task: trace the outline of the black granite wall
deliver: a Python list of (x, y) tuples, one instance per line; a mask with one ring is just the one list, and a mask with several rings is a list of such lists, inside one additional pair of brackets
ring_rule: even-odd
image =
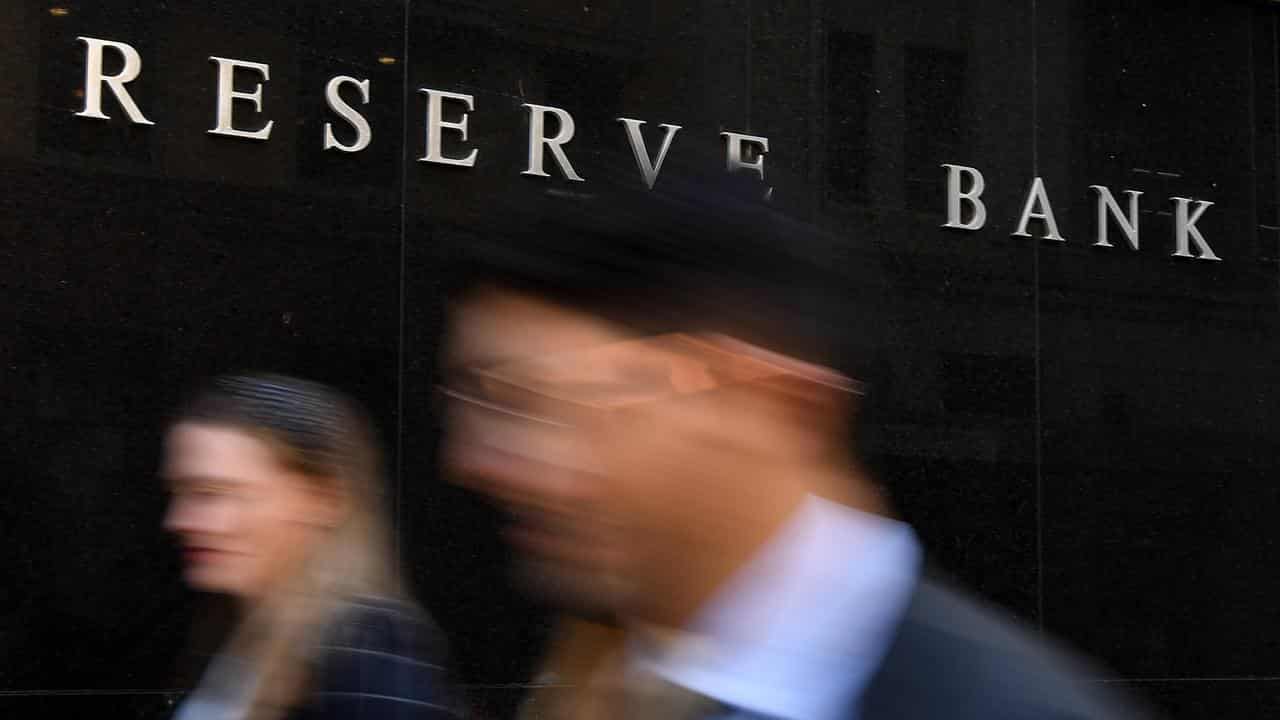
[[(173, 667), (192, 611), (159, 521), (165, 498), (155, 477), (161, 417), (195, 377), (253, 366), (301, 374), (343, 385), (373, 406), (392, 450), (400, 550), (424, 601), (450, 633), (463, 675), (488, 714), (508, 712), (546, 631), (543, 616), (510, 590), (485, 506), (436, 479), (430, 392), (441, 317), (439, 237), (513, 197), (568, 185), (562, 177), (524, 178), (526, 101), (563, 107), (578, 121), (570, 159), (630, 158), (617, 116), (682, 125), (671, 152), (683, 162), (718, 162), (720, 130), (768, 136), (767, 176), (779, 205), (877, 243), (891, 260), (902, 332), (880, 396), (887, 399), (867, 439), (903, 508), (938, 559), (983, 594), (1100, 658), (1175, 718), (1258, 718), (1280, 711), (1280, 623), (1273, 616), (1280, 585), (1272, 566), (1280, 511), (1276, 350), (1280, 339), (1280, 130), (1276, 12), (1265, 4), (1214, 0), (948, 0), (624, 2), (366, 0), (354, 3), (153, 0), (134, 4), (12, 0), (0, 9), (0, 382), (5, 432), (0, 537), (0, 717), (163, 718), (178, 693)], [(131, 44), (143, 61), (130, 92), (151, 125), (133, 124), (113, 98), (102, 106), (110, 121), (83, 117), (85, 48), (79, 35)], [(269, 64), (260, 115), (238, 104), (240, 128), (275, 122), (267, 141), (214, 136), (216, 69), (210, 55)], [(468, 144), (451, 135), (445, 151), (481, 150), (472, 170), (425, 164), (423, 87), (475, 95)], [(325, 122), (347, 143), (354, 135), (325, 105), (324, 84), (335, 74), (370, 80), (371, 145), (357, 154), (321, 149)], [(978, 231), (945, 229), (945, 163), (977, 167), (986, 179), (987, 225)], [(1112, 224), (1109, 248), (1097, 247), (1093, 185), (1143, 191), (1139, 250)], [(1220, 261), (1175, 257), (1175, 196), (1214, 202), (1196, 225)], [(1065, 241), (1012, 235), (1035, 176), (1042, 178)]]

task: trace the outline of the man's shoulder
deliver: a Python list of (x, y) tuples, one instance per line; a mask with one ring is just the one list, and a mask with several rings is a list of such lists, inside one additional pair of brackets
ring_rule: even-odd
[(901, 720), (943, 718), (954, 720), (1134, 720), (1150, 716), (1104, 680), (1106, 674), (1006, 614), (1001, 613), (942, 580), (927, 577), (919, 581), (886, 656), (861, 702), (862, 720)]

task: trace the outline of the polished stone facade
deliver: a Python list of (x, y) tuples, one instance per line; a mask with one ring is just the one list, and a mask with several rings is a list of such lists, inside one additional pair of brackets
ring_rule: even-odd
[[(484, 504), (436, 479), (431, 392), (443, 310), (441, 238), (517, 195), (573, 186), (548, 159), (551, 178), (525, 177), (528, 102), (570, 111), (578, 130), (565, 152), (584, 167), (631, 155), (618, 116), (645, 119), (652, 152), (660, 123), (681, 124), (670, 162), (722, 162), (721, 131), (769, 137), (766, 177), (778, 205), (878, 246), (893, 274), (896, 344), (866, 441), (902, 509), (939, 563), (995, 601), (1096, 656), (1175, 718), (1256, 718), (1280, 711), (1273, 527), (1280, 514), (1277, 368), (1280, 333), (1280, 103), (1275, 8), (1242, 1), (958, 0), (622, 2), (368, 0), (335, 10), (304, 2), (177, 1), (116, 4), (13, 1), (0, 8), (0, 307), (7, 328), (0, 345), (7, 461), (0, 528), (0, 716), (164, 717), (178, 689), (173, 660), (184, 642), (190, 605), (159, 522), (165, 497), (155, 475), (163, 416), (194, 378), (241, 367), (280, 370), (337, 383), (373, 407), (392, 451), (400, 549), (422, 599), (449, 633), (462, 675), (485, 712), (509, 713), (545, 633), (545, 616), (513, 592), (503, 572), (505, 554)], [(103, 102), (110, 121), (84, 118), (84, 36), (131, 44), (143, 64), (129, 91), (152, 125), (133, 124), (111, 97)], [(266, 141), (215, 135), (217, 68), (210, 55), (269, 64), (260, 116), (241, 100), (234, 111), (247, 129), (275, 121)], [(450, 133), (447, 154), (480, 149), (473, 169), (425, 163), (426, 87), (474, 96), (467, 142)], [(325, 122), (344, 143), (354, 134), (326, 103), (324, 85), (337, 74), (369, 80), (370, 103), (343, 94), (370, 122), (372, 142), (358, 154), (322, 149)], [(946, 162), (982, 169), (989, 219), (980, 231), (946, 230)], [(1096, 247), (1094, 185), (1143, 191), (1139, 250), (1112, 225), (1112, 248)], [(1214, 202), (1197, 225), (1221, 262), (1174, 257), (1174, 196)], [(1065, 242), (1012, 236), (1035, 177), (1041, 178)]]

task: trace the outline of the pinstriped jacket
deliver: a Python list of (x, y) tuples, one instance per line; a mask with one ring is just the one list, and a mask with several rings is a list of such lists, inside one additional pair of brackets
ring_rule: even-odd
[(410, 606), (386, 600), (363, 599), (351, 604), (322, 643), (309, 702), (290, 715), (290, 720), (450, 720), (463, 716), (459, 693), (454, 690), (445, 667), (446, 654), (442, 635), (423, 612)]

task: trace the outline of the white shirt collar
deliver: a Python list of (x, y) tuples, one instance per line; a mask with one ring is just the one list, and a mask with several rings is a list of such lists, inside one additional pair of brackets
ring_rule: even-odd
[(742, 710), (789, 720), (831, 720), (844, 717), (881, 662), (919, 574), (922, 550), (908, 525), (810, 496), (781, 530), (708, 603), (676, 642), (666, 642), (653, 635), (630, 646), (628, 659), (638, 667)]

